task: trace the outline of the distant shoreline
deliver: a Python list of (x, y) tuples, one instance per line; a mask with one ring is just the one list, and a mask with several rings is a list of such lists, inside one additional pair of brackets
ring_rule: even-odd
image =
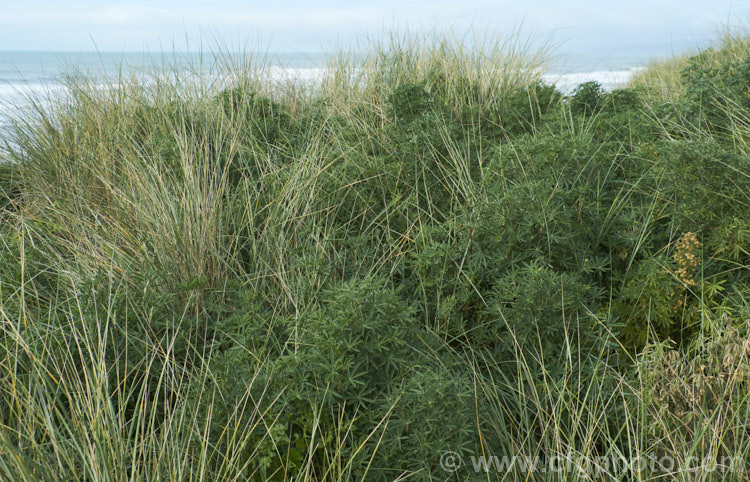
[[(116, 74), (115, 67), (121, 64), (148, 71), (148, 62), (158, 62), (159, 54), (148, 54), (141, 52), (107, 53), (37, 52), (0, 52), (0, 128), (2, 117), (23, 104), (27, 96), (43, 95), (62, 86), (58, 79), (65, 74), (65, 64), (90, 72), (94, 75), (112, 76)], [(645, 65), (633, 67), (631, 58), (621, 66), (616, 64), (610, 69), (602, 69), (602, 61), (591, 62), (590, 70), (586, 70), (585, 65), (568, 68), (564, 65), (557, 66), (541, 76), (547, 84), (554, 84), (562, 93), (570, 93), (582, 82), (597, 81), (606, 91), (624, 86), (636, 72), (645, 69)], [(276, 59), (266, 69), (270, 78), (280, 81), (292, 80), (307, 82), (322, 78), (326, 71), (324, 54), (303, 53), (299, 54), (269, 54), (269, 58)], [(166, 60), (173, 54), (165, 54)]]

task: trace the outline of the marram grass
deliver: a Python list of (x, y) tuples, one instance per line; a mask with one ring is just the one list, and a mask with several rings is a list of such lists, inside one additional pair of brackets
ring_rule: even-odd
[(747, 429), (750, 215), (748, 145), (750, 69), (743, 36), (725, 37), (716, 50), (649, 68), (627, 88), (609, 93), (589, 82), (567, 96), (539, 80), (549, 53), (513, 38), (503, 42), (394, 35), (361, 54), (336, 54), (320, 82), (281, 84), (267, 77), (263, 59), (226, 54), (209, 77), (201, 65), (122, 73), (108, 84), (83, 73), (66, 76), (67, 95), (32, 100), (32, 111), (17, 116), (3, 144), (0, 181), (0, 479), (17, 480), (745, 480), (750, 438)]

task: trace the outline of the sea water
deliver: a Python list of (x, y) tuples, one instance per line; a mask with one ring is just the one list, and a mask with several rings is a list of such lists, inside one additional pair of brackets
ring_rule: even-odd
[[(196, 68), (202, 69), (202, 75), (209, 76), (218, 71), (227, 57), (215, 57), (211, 54), (189, 53), (157, 54), (138, 52), (115, 53), (109, 52), (46, 52), (0, 51), (0, 134), (9, 121), (9, 116), (16, 116), (29, 106), (29, 98), (42, 99), (49, 96), (64, 95), (61, 79), (66, 73), (85, 72), (105, 78), (115, 78), (123, 73), (148, 72), (163, 65), (169, 65), (175, 72), (184, 67), (194, 72)], [(622, 86), (645, 64), (647, 59), (636, 57), (611, 57), (569, 55), (556, 60), (549, 71), (542, 76), (546, 82), (557, 85), (562, 92), (572, 92), (581, 82), (596, 81), (609, 90)], [(262, 58), (270, 76), (280, 79), (289, 78), (309, 81), (321, 77), (324, 73), (327, 56), (321, 53), (265, 53)]]

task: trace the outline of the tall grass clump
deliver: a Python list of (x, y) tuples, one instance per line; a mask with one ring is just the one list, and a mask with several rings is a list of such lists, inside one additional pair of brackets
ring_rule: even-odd
[(677, 99), (685, 93), (686, 86), (681, 79), (681, 72), (688, 66), (690, 59), (698, 53), (702, 53), (702, 63), (707, 66), (717, 68), (728, 63), (741, 61), (747, 57), (750, 52), (750, 42), (747, 37), (744, 27), (732, 26), (725, 26), (720, 29), (716, 39), (710, 47), (686, 53), (677, 53), (669, 58), (652, 60), (645, 69), (636, 73), (629, 83), (630, 87), (643, 90), (650, 99), (662, 101), (672, 101)]
[(394, 35), (359, 52), (334, 54), (323, 78), (309, 82), (278, 82), (262, 58), (228, 54), (205, 65), (162, 65), (105, 79), (81, 72), (66, 76), (64, 96), (30, 99), (31, 110), (17, 115), (6, 135), (0, 177), (0, 471), (9, 480), (123, 479), (238, 480), (649, 480), (663, 478), (687, 480), (742, 479), (739, 462), (747, 459), (747, 330), (750, 262), (747, 59), (736, 50), (732, 55), (699, 54), (687, 60), (675, 88), (641, 76), (639, 86), (607, 92), (595, 83), (583, 84), (567, 95), (540, 80), (548, 53), (514, 37), (504, 41)]
[(464, 38), (436, 33), (419, 35), (405, 33), (391, 33), (365, 45), (361, 52), (353, 53), (341, 52), (333, 56), (329, 63), (330, 75), (324, 79), (322, 91), (341, 99), (354, 98), (368, 99), (379, 105), (385, 105), (395, 89), (405, 85), (422, 84), (426, 91), (440, 93), (442, 98), (454, 100), (462, 104), (482, 103), (491, 104), (503, 94), (538, 81), (549, 61), (551, 50), (548, 44), (525, 41), (518, 33), (509, 37), (479, 36), (468, 36)]

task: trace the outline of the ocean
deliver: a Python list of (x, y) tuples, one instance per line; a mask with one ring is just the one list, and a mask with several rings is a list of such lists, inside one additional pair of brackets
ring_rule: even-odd
[[(115, 53), (109, 52), (78, 52), (0, 51), (0, 136), (9, 116), (16, 114), (27, 105), (29, 96), (59, 92), (62, 88), (60, 79), (67, 72), (75, 71), (90, 72), (98, 76), (112, 77), (122, 70), (147, 72), (152, 66), (165, 64), (173, 66), (200, 66), (209, 76), (214, 70), (217, 62), (211, 54), (186, 53), (166, 54), (154, 54), (138, 52)], [(592, 80), (597, 81), (606, 89), (612, 89), (624, 85), (637, 70), (644, 67), (648, 59), (636, 57), (622, 57), (580, 56), (570, 55), (557, 59), (550, 71), (543, 75), (546, 82), (556, 84), (561, 91), (570, 92), (580, 83)], [(290, 76), (300, 79), (313, 79), (322, 73), (326, 62), (326, 55), (321, 53), (265, 53), (270, 75), (278, 77)]]

